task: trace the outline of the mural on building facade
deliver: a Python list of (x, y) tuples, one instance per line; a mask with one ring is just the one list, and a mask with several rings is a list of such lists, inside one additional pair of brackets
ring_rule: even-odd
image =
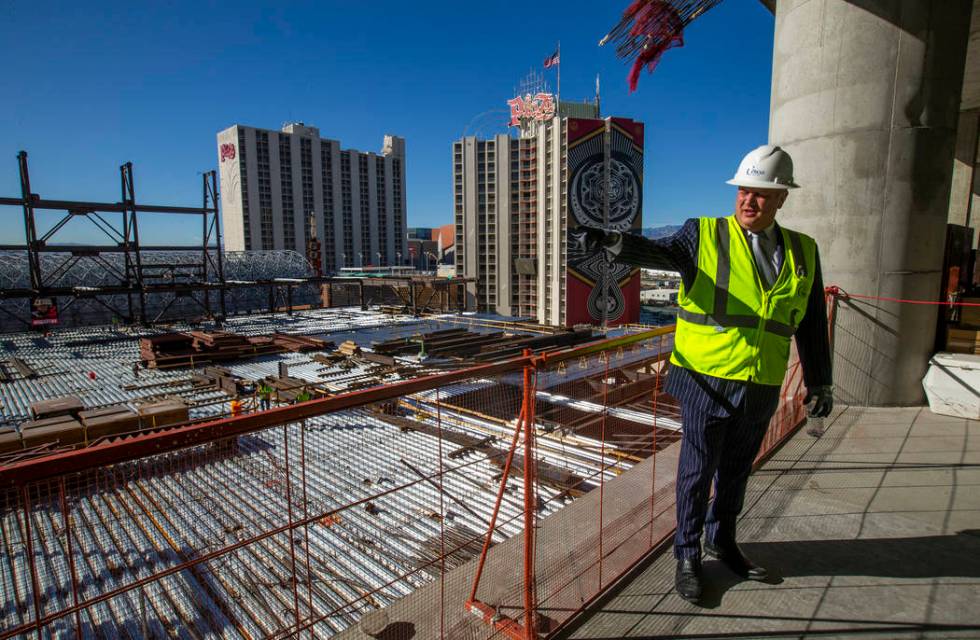
[[(605, 155), (604, 150), (605, 120), (569, 118), (567, 122), (568, 176), (567, 206), (569, 234), (584, 226), (624, 232), (639, 232), (642, 225), (643, 125), (628, 119), (614, 118), (610, 119), (609, 188), (608, 222), (604, 224)], [(607, 267), (603, 253), (587, 254), (576, 251), (574, 243), (568, 241), (566, 295), (566, 325), (602, 323), (604, 307), (609, 325), (638, 322), (640, 307), (640, 277), (638, 268), (613, 263)]]

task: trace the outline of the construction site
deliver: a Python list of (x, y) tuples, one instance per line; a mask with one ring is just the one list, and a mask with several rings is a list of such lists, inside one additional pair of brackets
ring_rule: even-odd
[[(726, 557), (705, 555), (701, 599), (684, 597), (678, 577), (684, 559), (671, 553), (681, 505), (682, 450), (694, 446), (688, 405), (667, 392), (677, 327), (610, 322), (609, 260), (585, 254), (597, 277), (581, 281), (582, 302), (565, 297), (559, 272), (535, 295), (543, 250), (564, 259), (571, 243), (569, 174), (546, 168), (571, 148), (567, 121), (554, 114), (547, 148), (516, 139), (510, 153), (516, 223), (499, 229), (513, 254), (487, 253), (486, 267), (514, 269), (508, 316), (493, 314), (490, 279), (415, 274), (400, 262), (324, 272), (361, 252), (335, 243), (338, 260), (324, 260), (315, 232), (288, 250), (224, 251), (217, 171), (199, 173), (201, 201), (192, 206), (148, 203), (138, 198), (134, 165), (122, 163), (113, 196), (99, 202), (45, 197), (49, 186), (33, 184), (26, 151), (16, 155), (20, 194), (0, 194), (0, 212), (22, 221), (25, 241), (0, 245), (0, 638), (249, 638), (607, 640), (614, 638), (980, 638), (980, 501), (980, 278), (972, 204), (979, 202), (980, 0), (904, 3), (869, 0), (760, 0), (774, 18), (769, 140), (792, 159), (787, 185), (802, 186), (779, 211), (779, 220), (819, 246), (818, 287), (803, 293), (818, 302), (821, 340), (828, 337), (834, 385), (816, 384), (795, 324), (770, 317), (728, 315), (727, 298), (713, 297), (715, 315), (684, 312), (711, 334), (777, 334), (790, 355), (769, 386), (775, 413), (755, 430), (762, 440), (737, 507), (738, 543), (770, 571), (764, 579), (744, 578)], [(721, 0), (640, 0), (600, 42), (632, 65), (630, 90), (691, 23)], [(324, 161), (300, 140), (280, 160), (298, 159), (289, 224), (302, 229), (307, 206), (337, 201), (336, 228), (364, 211), (312, 184)], [(711, 296), (767, 295), (762, 279), (748, 284), (731, 266), (763, 270), (746, 242), (735, 263), (721, 239)], [(247, 165), (241, 148), (219, 147), (219, 161), (247, 167), (237, 187), (261, 204), (293, 178), (270, 177), (264, 156)], [(611, 144), (591, 157), (594, 214), (609, 222)], [(194, 247), (147, 243), (146, 217), (162, 216), (194, 231)], [(546, 325), (548, 296), (601, 323)], [(814, 279), (792, 244), (780, 278)], [(717, 389), (701, 387), (727, 421), (738, 420)], [(458, 252), (484, 239), (457, 220)], [(467, 193), (477, 225), (489, 224), (481, 193)], [(79, 244), (65, 231), (82, 224), (105, 240)], [(279, 242), (260, 211), (251, 210), (257, 235)], [(324, 185), (351, 179), (340, 156)], [(826, 413), (807, 405), (811, 387), (823, 389)], [(559, 214), (545, 229), (538, 191)], [(366, 171), (357, 180), (384, 194), (387, 183)], [(589, 140), (613, 139), (611, 118)], [(677, 333), (678, 352), (693, 333)], [(490, 173), (476, 146), (477, 169)], [(457, 253), (459, 264), (484, 257)]]
[[(503, 361), (527, 349), (542, 352), (593, 340), (591, 332), (544, 332), (514, 324), (451, 314), (416, 318), (355, 309), (319, 310), (227, 320), (220, 331), (65, 330), (40, 338), (25, 334), (5, 334), (2, 400), (7, 421), (0, 445), (9, 481), (26, 465), (60, 473), (59, 457), (90, 454), (246, 416), (282, 426), (80, 472), (64, 487), (46, 482), (31, 489), (30, 523), (18, 519), (19, 494), (6, 495), (3, 522), (3, 630), (15, 630), (51, 613), (94, 599), (101, 601), (75, 616), (51, 620), (49, 630), (56, 635), (79, 625), (83, 636), (101, 636), (109, 627), (136, 637), (166, 635), (175, 628), (195, 636), (264, 637), (290, 625), (291, 583), (297, 560), (305, 564), (304, 606), (332, 614), (316, 624), (327, 636), (433, 579), (441, 542), (460, 547), (444, 559), (454, 567), (479, 554), (522, 394), (520, 374), (475, 377), (434, 387), (420, 382), (445, 371)], [(616, 360), (617, 408), (608, 418), (606, 465), (597, 448), (604, 371), (588, 361), (568, 363), (550, 386), (538, 383), (537, 423), (546, 431), (539, 441), (539, 515), (543, 517), (651, 454), (651, 442), (642, 438), (649, 415), (647, 383), (662, 352), (626, 346)], [(144, 577), (176, 567), (204, 551), (245, 540), (281, 518), (307, 518), (315, 512), (319, 519), (303, 527), (300, 549), (295, 534), (271, 537), (204, 568), (183, 570), (143, 588), (131, 588)], [(323, 414), (314, 399), (337, 399), (383, 384), (414, 384), (421, 391)], [(493, 541), (501, 541), (521, 531), (521, 495), (517, 490), (502, 503)], [(676, 439), (677, 421), (663, 419), (661, 446)], [(262, 385), (270, 387), (272, 411), (258, 413)], [(276, 414), (303, 406), (309, 416), (295, 421)], [(61, 501), (71, 510), (71, 526), (66, 529)], [(303, 391), (314, 401), (296, 404)], [(122, 589), (119, 597), (98, 597)], [(442, 477), (439, 468), (456, 469)]]
[[(3, 487), (0, 636), (161, 637), (269, 637), (302, 627), (328, 638), (454, 570), (486, 559), (488, 550), (526, 530), (529, 518), (546, 518), (678, 440), (677, 408), (657, 401), (657, 383), (671, 344), (670, 330), (626, 326), (604, 334), (591, 327), (563, 329), (465, 311), (467, 280), (411, 276), (374, 278), (323, 277), (295, 252), (221, 253), (213, 174), (204, 174), (204, 205), (196, 210), (135, 203), (130, 163), (121, 166), (122, 203), (48, 201), (32, 193), (25, 152), (19, 159), (24, 197), (0, 202), (23, 208), (28, 234), (25, 245), (4, 247), (7, 286), (0, 301), (7, 328), (22, 329), (0, 335), (0, 471)], [(137, 219), (147, 211), (199, 215), (208, 229), (200, 251), (140, 245)], [(51, 243), (59, 225), (38, 236), (37, 211), (91, 220), (118, 244), (82, 246)], [(529, 413), (538, 432), (532, 454), (530, 435), (518, 436)], [(520, 581), (494, 579), (499, 587), (522, 590)], [(58, 310), (38, 309), (39, 298)], [(471, 596), (473, 612), (485, 605)]]

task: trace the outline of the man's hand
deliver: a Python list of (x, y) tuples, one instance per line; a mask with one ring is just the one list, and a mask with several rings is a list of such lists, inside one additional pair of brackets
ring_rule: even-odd
[(585, 254), (593, 254), (601, 248), (611, 246), (617, 243), (620, 238), (619, 232), (607, 232), (601, 229), (589, 227), (580, 227), (569, 234), (570, 238), (571, 248)]
[(825, 386), (820, 386), (809, 389), (804, 399), (804, 404), (809, 405), (813, 403), (809, 410), (809, 417), (820, 418), (828, 416), (832, 411), (834, 402), (833, 397), (833, 387), (829, 385)]

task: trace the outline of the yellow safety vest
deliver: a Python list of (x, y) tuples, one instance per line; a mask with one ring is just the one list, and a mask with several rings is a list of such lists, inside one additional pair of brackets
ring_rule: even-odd
[(699, 218), (698, 273), (690, 291), (686, 291), (682, 282), (678, 297), (679, 308), (674, 348), (671, 358), (673, 364), (710, 376), (781, 386), (785, 375), (790, 348), (790, 341), (805, 313), (814, 275), (816, 260), (816, 243), (810, 236), (781, 227), (785, 257), (779, 274), (771, 289), (765, 290), (744, 232), (733, 215), (722, 218)]

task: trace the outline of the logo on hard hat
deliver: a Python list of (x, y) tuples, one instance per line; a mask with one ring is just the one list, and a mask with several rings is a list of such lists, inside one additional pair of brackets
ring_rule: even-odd
[(746, 170), (746, 173), (751, 176), (765, 176), (766, 172), (754, 165)]

